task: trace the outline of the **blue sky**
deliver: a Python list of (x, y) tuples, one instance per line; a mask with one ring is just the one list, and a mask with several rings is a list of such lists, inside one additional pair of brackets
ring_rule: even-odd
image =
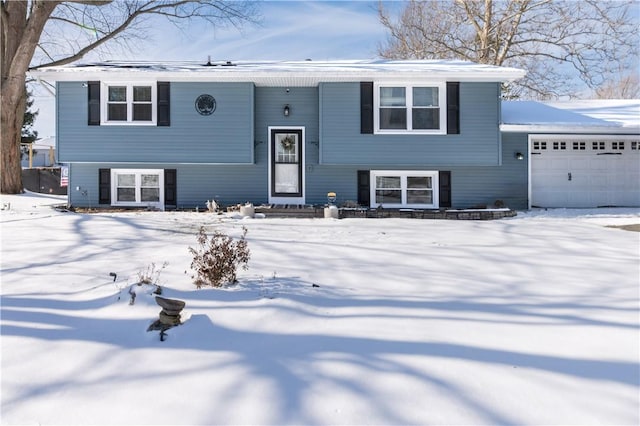
[[(377, 1), (266, 1), (259, 4), (263, 22), (259, 25), (245, 25), (241, 31), (233, 27), (213, 29), (203, 23), (193, 22), (185, 28), (180, 29), (165, 20), (155, 19), (149, 31), (149, 39), (140, 43), (130, 52), (116, 52), (98, 57), (94, 52), (85, 57), (84, 61), (115, 59), (168, 61), (173, 60), (207, 60), (208, 56), (213, 60), (296, 60), (363, 59), (376, 57), (377, 47), (387, 36), (377, 17)], [(55, 135), (54, 99), (43, 90), (35, 88), (34, 97), (39, 114), (34, 126), (41, 138)]]
[(370, 58), (375, 56), (378, 44), (385, 38), (385, 32), (377, 17), (377, 1), (336, 1), (326, 2), (304, 1), (267, 1), (260, 4), (263, 20), (261, 25), (246, 25), (241, 32), (234, 28), (213, 30), (202, 23), (191, 25), (188, 32), (184, 34), (170, 24), (164, 23), (154, 35), (155, 39), (163, 42), (163, 50), (153, 49), (146, 54), (150, 59), (159, 60), (166, 58), (189, 59), (206, 59), (208, 54), (218, 60), (276, 59), (299, 60), (310, 58), (316, 60), (356, 58)]

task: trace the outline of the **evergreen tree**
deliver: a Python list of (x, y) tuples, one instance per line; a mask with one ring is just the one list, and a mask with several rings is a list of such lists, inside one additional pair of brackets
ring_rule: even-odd
[(33, 125), (39, 111), (31, 111), (34, 101), (32, 97), (32, 93), (25, 88), (26, 96), (26, 107), (24, 115), (23, 124), (21, 131), (21, 159), (28, 155), (29, 147), (24, 145), (33, 143), (38, 137), (38, 132), (33, 129)]

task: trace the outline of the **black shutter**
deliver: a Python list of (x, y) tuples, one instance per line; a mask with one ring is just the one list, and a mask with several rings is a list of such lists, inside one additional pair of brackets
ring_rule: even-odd
[(363, 206), (370, 207), (370, 172), (367, 170), (357, 170), (357, 176), (358, 182), (357, 187), (358, 201), (358, 205)]
[(165, 195), (164, 200), (165, 206), (170, 206), (177, 207), (177, 173), (176, 169), (165, 169), (164, 174), (164, 187)]
[(99, 169), (99, 198), (98, 200), (99, 204), (111, 204), (111, 184), (110, 180), (111, 174), (110, 169)]
[(459, 104), (459, 82), (447, 82), (447, 134), (460, 134), (460, 128), (459, 121), (460, 117)]
[(88, 125), (100, 125), (100, 81), (90, 81), (87, 83), (88, 91)]
[(360, 87), (361, 118), (361, 134), (374, 134), (374, 101), (373, 82), (361, 82)]
[(452, 207), (451, 194), (451, 171), (439, 171), (439, 207)]
[(170, 126), (170, 82), (157, 82), (157, 126)]

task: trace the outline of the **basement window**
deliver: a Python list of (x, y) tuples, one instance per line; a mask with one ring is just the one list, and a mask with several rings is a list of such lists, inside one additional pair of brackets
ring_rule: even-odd
[(162, 208), (164, 204), (164, 195), (162, 189), (164, 186), (164, 171), (156, 169), (111, 169), (112, 192), (111, 197), (113, 205), (120, 206), (140, 206)]
[(383, 171), (375, 170), (371, 172), (371, 191), (370, 198), (372, 201), (371, 206), (376, 207), (381, 206), (385, 208), (437, 208), (439, 204), (438, 195), (438, 171)]

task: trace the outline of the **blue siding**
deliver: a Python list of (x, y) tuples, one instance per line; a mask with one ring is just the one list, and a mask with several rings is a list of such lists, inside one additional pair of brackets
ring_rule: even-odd
[[(256, 162), (267, 162), (268, 160), (269, 126), (289, 126), (296, 127), (301, 126), (305, 127), (305, 157), (307, 165), (318, 163), (318, 152), (319, 140), (318, 129), (319, 125), (318, 110), (318, 87), (294, 87), (290, 88), (278, 87), (256, 87), (255, 92), (255, 103), (256, 107), (255, 122), (255, 133), (257, 141)], [(285, 105), (290, 105), (290, 115), (285, 118), (283, 111)]]
[[(495, 167), (451, 167), (452, 175), (452, 204), (457, 207), (469, 207), (480, 204), (492, 205), (494, 201), (501, 200), (510, 208), (522, 210), (528, 208), (528, 163), (527, 159), (528, 153), (528, 142), (527, 135), (502, 134), (502, 165)], [(525, 157), (524, 161), (515, 159), (515, 152), (523, 153)]]
[[(206, 200), (214, 198), (226, 205), (247, 202), (262, 204), (268, 201), (268, 170), (269, 126), (304, 126), (306, 134), (306, 202), (313, 204), (324, 204), (329, 190), (337, 193), (339, 203), (357, 200), (357, 170), (449, 170), (452, 174), (452, 207), (461, 208), (502, 200), (511, 208), (523, 209), (527, 207), (527, 161), (514, 160), (514, 152), (527, 153), (527, 134), (504, 134), (501, 142), (498, 127), (498, 84), (461, 83), (461, 134), (436, 136), (389, 136), (360, 134), (359, 84), (322, 84), (320, 88), (279, 88), (255, 87), (251, 84), (171, 83), (171, 127), (88, 126), (86, 90), (80, 83), (59, 83), (59, 100), (64, 107), (59, 109), (59, 152), (61, 161), (78, 162), (71, 164), (69, 200), (73, 206), (98, 206), (98, 168), (177, 169), (177, 203), (179, 208), (205, 207)], [(201, 93), (210, 93), (217, 99), (217, 110), (211, 117), (197, 115), (194, 106), (194, 99)], [(283, 114), (284, 105), (289, 105), (292, 111), (287, 118)], [(77, 185), (87, 192), (75, 191)]]
[[(253, 163), (253, 113), (254, 85), (249, 83), (171, 83), (171, 127), (124, 125), (88, 126), (87, 121), (87, 89), (82, 82), (59, 82), (57, 88), (58, 115), (57, 122), (59, 162), (107, 162), (148, 163), (170, 161), (176, 163)], [(216, 111), (211, 116), (201, 116), (195, 109), (195, 99), (204, 92), (214, 96), (217, 103)]]
[[(159, 164), (124, 164), (109, 163), (97, 164), (75, 163), (70, 166), (69, 203), (74, 206), (91, 207), (99, 207), (98, 200), (98, 172), (99, 168), (134, 169), (176, 169), (177, 185), (177, 204), (179, 208), (192, 208), (196, 206), (204, 207), (207, 200), (215, 199), (225, 205), (247, 202), (248, 201), (258, 204), (267, 203), (267, 191), (266, 168), (256, 165), (193, 165)], [(81, 187), (82, 191), (75, 191), (77, 186)]]
[(460, 83), (460, 135), (390, 135), (360, 134), (360, 87), (358, 83), (323, 83), (320, 87), (320, 113), (322, 118), (321, 133), (321, 163), (326, 164), (361, 164), (409, 166), (474, 165), (499, 165), (500, 150), (499, 121), (499, 83)]
[[(454, 164), (421, 166), (368, 164), (356, 166), (317, 165), (307, 169), (307, 201), (311, 203), (322, 203), (326, 201), (326, 193), (330, 191), (336, 192), (339, 203), (357, 200), (357, 170), (451, 170), (452, 186), (452, 204), (454, 208), (467, 208), (479, 205), (491, 205), (497, 200), (501, 200), (509, 207), (515, 209), (528, 209), (527, 164), (527, 135), (519, 134), (504, 134), (502, 138), (502, 166), (462, 166)], [(516, 151), (525, 154), (525, 160), (515, 160)]]
[[(467, 208), (482, 204), (489, 205), (501, 199), (509, 208), (526, 209), (528, 205), (527, 170), (527, 160), (516, 160), (514, 154), (519, 151), (527, 155), (527, 135), (517, 134), (505, 134), (503, 138), (503, 165), (478, 167), (456, 166), (445, 166), (436, 168), (403, 166), (387, 167), (372, 164), (364, 166), (344, 166), (307, 164), (306, 202), (312, 204), (322, 204), (326, 202), (326, 193), (332, 191), (337, 193), (338, 203), (357, 200), (357, 171), (377, 169), (450, 170), (452, 179), (452, 202), (454, 208)], [(260, 204), (268, 202), (268, 189), (266, 147), (258, 144), (261, 160), (254, 165), (185, 165), (163, 164), (133, 164), (125, 166), (132, 168), (177, 168), (177, 192), (178, 208), (204, 207), (207, 199), (214, 198), (226, 205), (247, 202)], [(97, 206), (98, 168), (123, 168), (122, 164), (72, 164), (70, 172), (70, 203), (75, 206)], [(86, 196), (75, 190), (76, 185), (88, 190)]]

